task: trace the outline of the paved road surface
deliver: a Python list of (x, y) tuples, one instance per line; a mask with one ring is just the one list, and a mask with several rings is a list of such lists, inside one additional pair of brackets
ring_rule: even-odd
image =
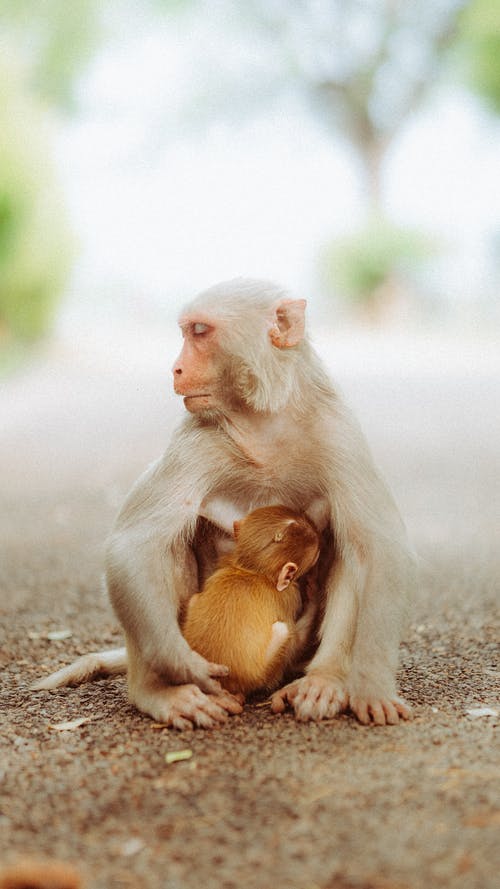
[[(0, 851), (5, 861), (24, 854), (53, 856), (78, 863), (89, 889), (355, 889), (427, 889), (436, 887), (493, 888), (500, 872), (497, 717), (470, 717), (472, 708), (499, 708), (498, 638), (500, 425), (498, 402), (500, 363), (491, 345), (384, 336), (346, 335), (319, 344), (364, 426), (377, 458), (397, 497), (422, 560), (419, 598), (402, 652), (400, 686), (416, 711), (413, 723), (385, 729), (364, 729), (348, 717), (317, 725), (297, 725), (291, 716), (273, 717), (265, 707), (252, 707), (217, 731), (180, 734), (158, 729), (127, 704), (123, 679), (100, 681), (80, 688), (33, 694), (27, 686), (35, 677), (87, 651), (120, 643), (120, 631), (100, 587), (103, 540), (124, 494), (138, 473), (162, 450), (179, 407), (170, 393), (169, 370), (178, 344), (168, 332), (124, 331), (111, 344), (82, 330), (80, 342), (55, 344), (14, 377), (0, 385), (0, 587), (2, 685), (0, 739)], [(191, 760), (166, 766), (164, 753), (188, 746), (193, 752)], [(60, 733), (49, 726), (89, 716), (80, 727)], [(68, 631), (67, 638), (48, 638), (55, 631)]]

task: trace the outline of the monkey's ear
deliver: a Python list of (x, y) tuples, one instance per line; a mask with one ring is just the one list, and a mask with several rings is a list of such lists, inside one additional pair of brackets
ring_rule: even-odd
[(235, 539), (237, 539), (239, 535), (241, 522), (239, 520), (235, 520), (233, 523), (233, 535)]
[(279, 302), (274, 311), (273, 323), (270, 332), (271, 343), (278, 348), (289, 348), (295, 346), (302, 340), (305, 330), (305, 316), (306, 300), (302, 299), (293, 300), (291, 299), (284, 299)]
[(282, 591), (286, 589), (294, 578), (297, 572), (298, 568), (297, 564), (292, 562), (287, 562), (281, 569), (279, 574), (277, 583), (275, 588), (279, 591)]

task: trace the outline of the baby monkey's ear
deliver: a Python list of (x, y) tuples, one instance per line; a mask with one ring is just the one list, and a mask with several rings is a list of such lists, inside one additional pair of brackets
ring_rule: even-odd
[(287, 562), (281, 569), (279, 574), (277, 583), (275, 588), (279, 591), (282, 591), (286, 589), (294, 578), (297, 572), (298, 568), (297, 564), (292, 562)]
[(238, 519), (233, 522), (233, 533), (234, 539), (238, 539), (240, 528), (241, 523)]

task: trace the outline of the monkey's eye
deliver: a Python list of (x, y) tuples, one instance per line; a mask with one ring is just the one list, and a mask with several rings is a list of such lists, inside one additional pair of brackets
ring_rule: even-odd
[(193, 335), (197, 336), (201, 335), (205, 333), (209, 330), (209, 326), (203, 323), (199, 322), (195, 322), (192, 326), (192, 331)]

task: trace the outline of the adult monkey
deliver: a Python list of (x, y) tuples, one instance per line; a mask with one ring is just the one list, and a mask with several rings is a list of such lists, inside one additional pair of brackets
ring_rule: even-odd
[(143, 712), (174, 727), (212, 726), (241, 707), (216, 681), (226, 672), (223, 665), (210, 664), (190, 649), (179, 629), (178, 615), (215, 566), (220, 549), (228, 545), (233, 523), (257, 507), (280, 504), (309, 515), (323, 535), (317, 578), (322, 617), (318, 632), (319, 644), (302, 677), (273, 694), (272, 709), (278, 713), (290, 705), (300, 721), (332, 717), (349, 707), (362, 723), (391, 724), (410, 717), (409, 707), (396, 695), (395, 679), (399, 641), (415, 571), (404, 528), (393, 500), (376, 471), (359, 428), (339, 398), (305, 335), (305, 300), (291, 298), (272, 282), (237, 278), (201, 293), (183, 312), (179, 321), (185, 343), (173, 368), (174, 386), (189, 411), (165, 455), (136, 482), (118, 517), (107, 552), (107, 582), (112, 603), (126, 633), (126, 650), (87, 656), (37, 685), (51, 688), (88, 678), (94, 674), (128, 671), (129, 699)]

